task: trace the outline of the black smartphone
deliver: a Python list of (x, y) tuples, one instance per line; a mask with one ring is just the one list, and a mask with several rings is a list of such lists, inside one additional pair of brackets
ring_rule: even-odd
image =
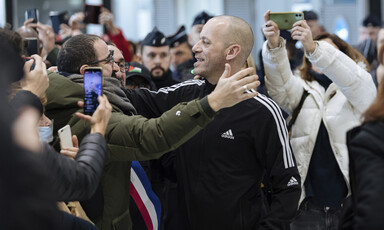
[(25, 21), (31, 18), (33, 18), (32, 24), (33, 23), (37, 23), (39, 20), (39, 13), (38, 9), (34, 8), (32, 8), (25, 11)]
[(24, 58), (25, 62), (32, 60), (33, 62), (30, 68), (30, 71), (34, 70), (35, 66), (35, 60), (31, 57), (26, 57)]
[(27, 56), (32, 56), (34, 54), (38, 54), (39, 48), (39, 41), (37, 37), (27, 37), (25, 38), (26, 42), (26, 46)]
[(97, 107), (99, 103), (98, 102), (98, 97), (102, 95), (102, 68), (100, 67), (87, 67), (89, 68), (85, 68), (84, 75), (84, 114), (91, 115), (93, 114)]
[(91, 5), (85, 4), (84, 9), (84, 23), (99, 24), (99, 16), (101, 13), (101, 9), (103, 5)]
[(49, 14), (52, 24), (53, 29), (56, 34), (58, 34), (60, 29), (60, 25), (63, 24), (68, 24), (69, 19), (69, 15), (68, 11), (58, 12), (60, 11), (50, 11)]

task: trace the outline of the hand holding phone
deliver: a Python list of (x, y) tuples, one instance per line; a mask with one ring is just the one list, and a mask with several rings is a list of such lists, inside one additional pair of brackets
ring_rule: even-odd
[(84, 114), (91, 115), (93, 114), (97, 107), (99, 103), (98, 101), (98, 97), (102, 95), (102, 68), (100, 67), (89, 67), (84, 69), (84, 85), (83, 83), (84, 88)]
[(26, 46), (27, 54), (29, 56), (31, 56), (35, 54), (40, 54), (38, 53), (39, 49), (39, 41), (37, 37), (27, 37), (25, 38), (26, 42)]
[(85, 4), (84, 9), (84, 23), (99, 24), (99, 16), (101, 13), (102, 5), (91, 5)]
[(25, 11), (25, 21), (26, 21), (31, 18), (33, 19), (32, 23), (36, 23), (39, 22), (39, 13), (38, 9), (34, 8), (32, 8)]
[(73, 144), (72, 139), (71, 130), (69, 125), (67, 125), (58, 130), (58, 135), (60, 139), (60, 144), (61, 148), (74, 147)]
[(280, 12), (276, 13), (270, 13), (269, 15), (269, 19), (273, 21), (278, 25), (280, 31), (281, 30), (287, 30), (292, 29), (293, 24), (298, 21), (303, 20), (304, 20), (304, 13), (302, 12)]
[(60, 25), (63, 24), (69, 25), (68, 24), (69, 19), (69, 15), (68, 11), (59, 12), (57, 11), (50, 11), (49, 15), (52, 23), (52, 27), (55, 33), (58, 34), (59, 34), (60, 29)]

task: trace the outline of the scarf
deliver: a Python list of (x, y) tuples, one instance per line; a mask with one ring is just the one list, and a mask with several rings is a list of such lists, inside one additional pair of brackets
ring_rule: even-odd
[[(104, 77), (103, 80), (103, 92), (107, 97), (110, 103), (115, 106), (122, 110), (124, 114), (128, 115), (132, 115), (137, 114), (136, 110), (129, 100), (124, 92), (120, 87), (119, 84), (119, 80), (111, 77)], [(84, 81), (83, 75), (75, 74), (71, 74), (73, 75), (68, 76), (69, 79), (76, 83), (83, 85)]]

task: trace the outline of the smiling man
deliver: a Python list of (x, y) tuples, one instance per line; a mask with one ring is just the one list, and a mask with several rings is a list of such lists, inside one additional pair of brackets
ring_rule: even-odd
[(171, 63), (170, 48), (168, 39), (155, 27), (144, 39), (142, 43), (141, 49), (142, 63), (150, 72), (153, 80), (155, 84), (158, 89), (163, 87), (170, 86), (179, 82), (173, 79), (172, 78), (172, 73), (169, 68)]
[[(182, 103), (160, 117), (155, 119), (148, 119), (141, 116), (133, 116), (137, 111), (130, 102), (119, 85), (119, 81), (111, 76), (113, 72), (119, 72), (119, 66), (115, 63), (114, 56), (105, 43), (99, 36), (83, 34), (72, 37), (65, 42), (58, 55), (58, 67), (59, 73), (53, 72), (49, 73), (49, 86), (47, 90), (47, 98), (46, 113), (49, 118), (54, 120), (54, 133), (66, 124), (70, 124), (72, 133), (78, 136), (80, 144), (84, 136), (89, 133), (91, 126), (73, 115), (83, 110), (77, 106), (77, 102), (83, 100), (84, 94), (83, 84), (84, 80), (83, 74), (86, 67), (94, 66), (101, 67), (103, 71), (103, 91), (112, 106), (112, 114), (105, 135), (108, 146), (108, 152), (100, 186), (87, 205), (83, 205), (87, 215), (97, 226), (101, 230), (123, 229), (132, 230), (132, 223), (129, 212), (131, 160), (146, 160), (158, 158), (166, 152), (173, 150), (195, 134), (210, 122), (218, 111), (254, 96), (250, 94), (244, 94), (243, 85), (254, 88), (258, 85), (250, 75), (245, 77), (246, 73), (232, 76), (225, 72), (216, 90), (206, 97), (186, 103)], [(147, 224), (156, 229), (156, 221)], [(53, 142), (58, 146), (58, 141)]]
[[(178, 187), (178, 198), (179, 210), (178, 229), (201, 230), (219, 229), (223, 230), (242, 229), (289, 229), (289, 222), (295, 215), (300, 194), (300, 177), (290, 145), (285, 122), (279, 108), (271, 99), (260, 94), (233, 107), (221, 111), (217, 119), (194, 137), (177, 149), (177, 153), (175, 157)], [(204, 26), (200, 34), (200, 38), (192, 49), (197, 60), (194, 65), (194, 73), (204, 77), (204, 80), (191, 80), (154, 92), (140, 89), (134, 93), (127, 92), (128, 96), (139, 113), (147, 117), (156, 117), (173, 105), (181, 101), (187, 101), (193, 98), (202, 97), (218, 87), (221, 74), (225, 69), (235, 75), (244, 71), (251, 75), (253, 68), (241, 70), (253, 47), (254, 37), (251, 27), (241, 18), (230, 16), (218, 16), (209, 20)], [(267, 178), (271, 185), (271, 204), (266, 209), (261, 186), (262, 178)], [(246, 96), (252, 87), (247, 85), (241, 88)]]

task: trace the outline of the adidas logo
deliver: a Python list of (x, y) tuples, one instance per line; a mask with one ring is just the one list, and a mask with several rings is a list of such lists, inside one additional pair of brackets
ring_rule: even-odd
[(298, 181), (292, 176), (287, 185), (287, 187), (293, 186), (294, 185), (298, 185)]
[(233, 133), (232, 132), (230, 128), (228, 131), (224, 132), (221, 136), (221, 137), (229, 139), (234, 139)]

